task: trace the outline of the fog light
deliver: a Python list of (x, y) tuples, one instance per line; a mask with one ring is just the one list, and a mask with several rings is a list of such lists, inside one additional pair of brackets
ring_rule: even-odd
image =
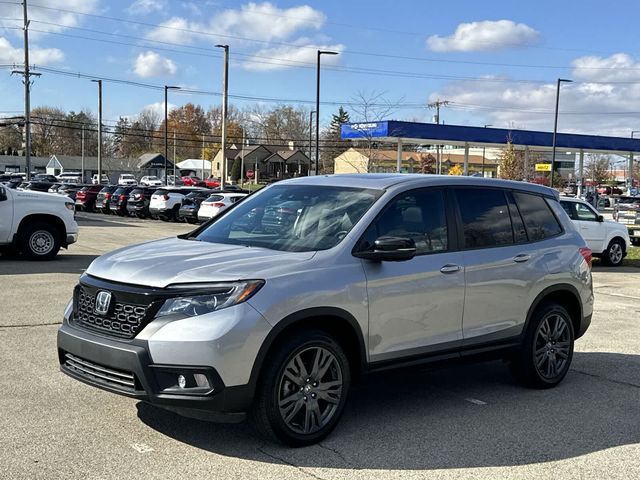
[(186, 388), (187, 382), (187, 381), (184, 375), (178, 375), (178, 379), (177, 377), (178, 382), (178, 386), (182, 389)]

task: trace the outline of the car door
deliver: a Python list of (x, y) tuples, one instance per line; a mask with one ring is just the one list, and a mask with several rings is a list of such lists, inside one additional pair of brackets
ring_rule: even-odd
[(544, 258), (545, 252), (529, 241), (526, 229), (513, 195), (510, 191), (501, 189), (454, 187), (461, 233), (461, 242), (464, 248), (462, 261), (465, 266), (465, 293), (463, 327), (463, 345), (467, 347), (514, 337), (520, 333), (525, 320), (529, 303), (529, 293), (534, 283), (545, 277), (547, 273)]
[(433, 189), (408, 190), (394, 198), (367, 230), (361, 241), (371, 246), (376, 238), (387, 235), (409, 237), (415, 240), (417, 253), (411, 260), (395, 262), (388, 261), (378, 262), (362, 260), (366, 278), (369, 308), (369, 350), (371, 362), (390, 360), (411, 355), (418, 355), (460, 346), (462, 335), (462, 313), (464, 298), (464, 271), (460, 252), (454, 249), (451, 221), (447, 219), (446, 196), (444, 189)]
[(590, 248), (597, 253), (601, 253), (606, 247), (604, 243), (606, 239), (607, 233), (605, 224), (599, 220), (600, 215), (590, 205), (580, 202), (575, 202), (575, 215), (574, 222)]
[(12, 199), (12, 193), (10, 193), (8, 187), (0, 185), (0, 243), (7, 243), (11, 241), (11, 237), (13, 218), (13, 207), (14, 203)]

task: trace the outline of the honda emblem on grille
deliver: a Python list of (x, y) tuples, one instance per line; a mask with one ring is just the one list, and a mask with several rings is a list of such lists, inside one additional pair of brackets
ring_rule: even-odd
[(96, 297), (95, 304), (95, 313), (102, 315), (106, 315), (109, 309), (110, 304), (111, 300), (111, 293), (107, 291), (99, 291)]

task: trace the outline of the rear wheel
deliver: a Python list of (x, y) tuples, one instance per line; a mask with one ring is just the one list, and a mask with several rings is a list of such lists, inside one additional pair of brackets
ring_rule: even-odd
[(560, 383), (567, 374), (572, 360), (575, 336), (571, 319), (565, 308), (557, 304), (547, 304), (537, 310), (532, 319), (521, 350), (517, 353), (512, 364), (512, 370), (516, 378), (527, 386), (544, 389), (553, 387)]
[(348, 360), (342, 348), (332, 337), (321, 331), (312, 330), (300, 332), (283, 342), (270, 358), (260, 379), (252, 413), (256, 427), (262, 435), (294, 447), (306, 446), (319, 442), (329, 434), (337, 424), (345, 405), (350, 384), (350, 372)]
[(606, 250), (603, 252), (602, 259), (605, 264), (612, 266), (619, 266), (622, 264), (624, 257), (624, 242), (618, 238), (614, 238), (610, 243)]
[(26, 257), (32, 260), (50, 260), (56, 256), (60, 248), (60, 233), (54, 225), (46, 223), (37, 222), (27, 225), (21, 229), (19, 236), (19, 249)]

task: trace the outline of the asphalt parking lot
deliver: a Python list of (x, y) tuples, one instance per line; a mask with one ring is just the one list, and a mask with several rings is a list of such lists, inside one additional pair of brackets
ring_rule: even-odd
[(505, 363), (496, 362), (434, 370), (421, 368), (373, 376), (355, 386), (342, 422), (329, 438), (317, 446), (294, 450), (262, 442), (248, 424), (218, 425), (192, 420), (76, 382), (59, 372), (56, 357), (56, 330), (77, 278), (97, 255), (128, 244), (186, 232), (193, 227), (148, 220), (124, 219), (94, 214), (79, 214), (80, 240), (52, 262), (38, 263), (0, 256), (0, 478), (84, 479), (111, 478), (363, 479), (380, 478), (558, 478), (569, 479), (640, 478), (640, 268), (594, 268), (596, 309), (591, 329), (577, 343), (571, 372), (558, 388), (547, 391), (527, 390), (513, 383)]

